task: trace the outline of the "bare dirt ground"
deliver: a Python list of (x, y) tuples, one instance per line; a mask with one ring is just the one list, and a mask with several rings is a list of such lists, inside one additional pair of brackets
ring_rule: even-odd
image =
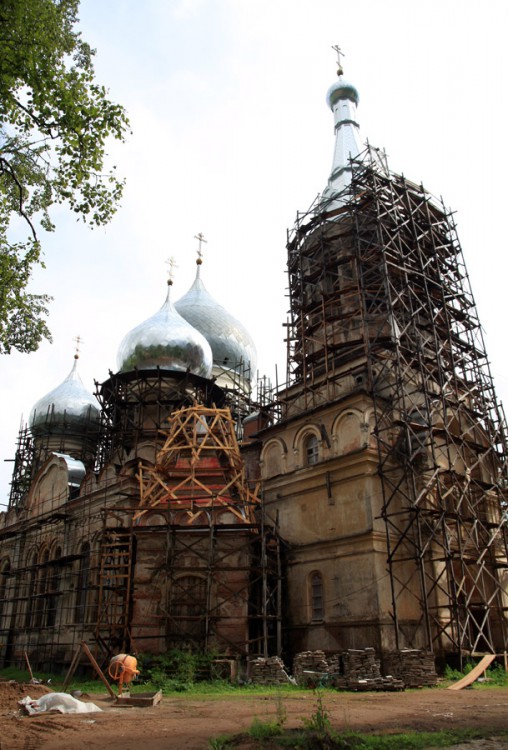
[[(35, 699), (49, 690), (45, 687), (12, 683), (0, 683), (0, 750), (125, 750), (206, 750), (210, 736), (236, 733), (248, 728), (255, 717), (265, 721), (276, 720), (276, 697), (232, 697), (228, 699), (214, 699), (164, 698), (158, 706), (146, 708), (116, 707), (107, 696), (93, 696), (93, 701), (103, 709), (103, 713), (70, 715), (50, 714), (28, 717), (19, 712), (18, 701), (26, 694)], [(486, 730), (489, 737), (495, 738), (497, 733), (508, 730), (508, 688), (468, 689), (457, 692), (438, 689), (395, 693), (325, 693), (322, 700), (335, 730), (358, 730), (375, 733), (394, 733), (409, 729), (427, 731), (451, 728), (474, 728)], [(283, 703), (287, 716), (287, 727), (297, 727), (316, 710), (315, 695), (309, 691), (284, 697)], [(463, 747), (490, 750), (508, 747), (506, 739), (481, 741)]]

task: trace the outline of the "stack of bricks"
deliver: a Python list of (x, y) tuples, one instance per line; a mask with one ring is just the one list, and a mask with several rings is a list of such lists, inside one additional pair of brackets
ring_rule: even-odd
[(397, 677), (403, 681), (406, 687), (414, 688), (426, 686), (434, 686), (437, 682), (437, 675), (435, 669), (435, 664), (433, 655), (423, 650), (415, 649), (406, 649), (399, 651), (383, 655), (383, 665), (385, 672)]
[[(406, 687), (417, 687), (435, 685), (437, 681), (433, 656), (421, 650), (406, 650), (385, 654), (383, 658), (383, 669), (387, 676), (383, 677), (380, 668), (380, 663), (373, 648), (352, 649), (327, 657), (322, 650), (300, 652), (294, 657), (293, 672), (297, 684), (301, 686), (316, 686), (321, 684), (333, 686), (339, 689), (372, 691), (377, 690), (387, 691), (402, 690)], [(263, 658), (259, 657), (250, 663), (250, 676), (254, 683), (266, 685), (283, 685), (294, 680), (288, 676), (280, 657)]]
[(333, 686), (339, 689), (356, 690), (382, 690), (386, 691), (403, 690), (405, 684), (394, 676), (382, 677), (380, 670), (380, 662), (376, 657), (373, 647), (360, 650), (350, 649), (344, 652), (332, 655), (327, 658), (323, 651), (307, 652), (302, 652), (295, 657), (294, 666), (294, 675), (298, 685), (314, 686), (320, 684)]
[(380, 662), (377, 658), (373, 648), (366, 648), (362, 650), (349, 649), (342, 654), (343, 670), (347, 689), (354, 690), (400, 690), (404, 689), (404, 684), (401, 680), (391, 676), (383, 677), (380, 670)]
[(329, 666), (324, 652), (320, 650), (314, 651), (307, 651), (296, 654), (293, 664), (293, 674), (298, 685), (303, 686), (313, 686), (319, 683), (323, 675), (329, 674)]
[(272, 686), (281, 685), (285, 685), (291, 681), (284, 667), (282, 660), (278, 657), (274, 657), (264, 658), (260, 657), (250, 662), (250, 676), (253, 683)]

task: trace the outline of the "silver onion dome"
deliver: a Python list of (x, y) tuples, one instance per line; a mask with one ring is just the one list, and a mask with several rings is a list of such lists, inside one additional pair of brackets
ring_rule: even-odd
[(70, 430), (74, 432), (90, 431), (90, 427), (96, 426), (98, 429), (100, 411), (99, 404), (93, 395), (85, 388), (77, 371), (78, 356), (76, 354), (71, 372), (61, 384), (37, 401), (30, 414), (29, 425), (33, 434), (38, 435), (46, 432), (54, 434)]
[(236, 385), (246, 392), (250, 391), (250, 383), (255, 372), (257, 356), (253, 341), (246, 328), (217, 302), (207, 291), (200, 277), (201, 258), (197, 262), (196, 279), (186, 294), (174, 304), (180, 314), (205, 337), (211, 347), (213, 355), (213, 373), (219, 385)]
[(123, 372), (137, 369), (153, 369), (160, 368), (176, 371), (187, 371), (206, 378), (210, 377), (212, 370), (212, 353), (209, 345), (204, 336), (179, 314), (170, 300), (171, 281), (169, 282), (166, 300), (158, 312), (130, 331), (121, 342), (118, 353), (118, 369)]

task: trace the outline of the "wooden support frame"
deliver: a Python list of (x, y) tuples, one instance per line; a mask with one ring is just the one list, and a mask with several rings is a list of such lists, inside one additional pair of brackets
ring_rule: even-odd
[(80, 645), (76, 651), (72, 660), (64, 681), (62, 690), (65, 692), (74, 674), (79, 662), (82, 653), (84, 652), (88, 658), (97, 675), (102, 681), (111, 697), (116, 700), (117, 697), (92, 653), (85, 642), (81, 641)]
[(139, 506), (133, 515), (134, 523), (148, 511), (164, 503), (175, 510), (181, 510), (189, 525), (198, 523), (203, 510), (210, 508), (216, 513), (227, 510), (235, 516), (238, 523), (252, 523), (254, 519), (254, 509), (261, 502), (256, 494), (249, 488), (230, 410), (197, 405), (180, 409), (172, 414), (168, 429), (159, 433), (166, 439), (157, 455), (154, 467), (139, 464), (138, 475), (140, 494)]

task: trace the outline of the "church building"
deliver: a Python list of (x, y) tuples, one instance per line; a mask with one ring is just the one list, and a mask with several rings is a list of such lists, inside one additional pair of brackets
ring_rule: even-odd
[(38, 401), (19, 437), (8, 512), (0, 514), (0, 664), (21, 663), (25, 651), (39, 668), (68, 665), (81, 640), (105, 656), (124, 651), (162, 653), (171, 648), (188, 648), (243, 659), (281, 654), (288, 663), (296, 652), (319, 649), (331, 655), (353, 648), (374, 648), (379, 657), (406, 649), (423, 649), (442, 662), (478, 653), (504, 654), (508, 650), (507, 445), (505, 421), (495, 394), (481, 330), (453, 219), (442, 203), (420, 186), (390, 171), (383, 151), (362, 144), (357, 120), (358, 90), (345, 79), (339, 62), (338, 74), (326, 97), (334, 116), (335, 143), (331, 173), (326, 188), (288, 234), (289, 319), (287, 325), (287, 379), (276, 391), (255, 391), (256, 351), (248, 331), (209, 294), (202, 279), (201, 246), (195, 282), (184, 297), (173, 302), (171, 277), (161, 309), (125, 335), (119, 347), (117, 371), (88, 394), (77, 373), (77, 359), (63, 383)]

